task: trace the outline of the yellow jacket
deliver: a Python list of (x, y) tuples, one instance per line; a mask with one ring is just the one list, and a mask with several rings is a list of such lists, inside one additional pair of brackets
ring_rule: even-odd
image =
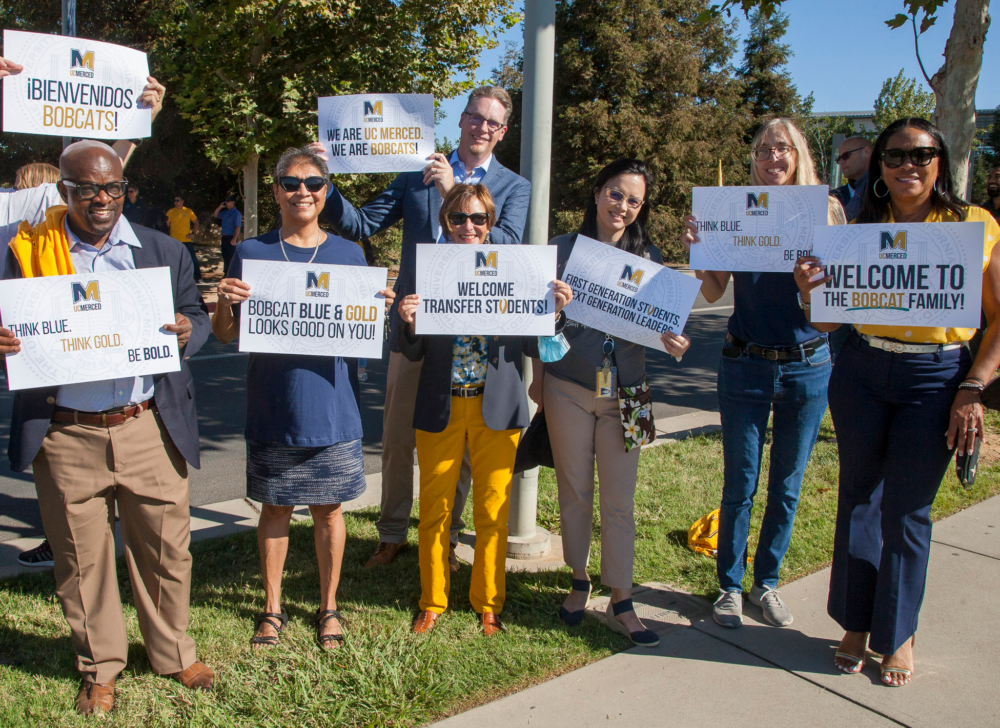
[(75, 271), (71, 260), (69, 243), (64, 227), (64, 223), (67, 207), (62, 205), (49, 208), (46, 212), (44, 221), (33, 228), (27, 221), (21, 222), (16, 236), (10, 241), (9, 245), (20, 265), (22, 274), (24, 278), (73, 274)]

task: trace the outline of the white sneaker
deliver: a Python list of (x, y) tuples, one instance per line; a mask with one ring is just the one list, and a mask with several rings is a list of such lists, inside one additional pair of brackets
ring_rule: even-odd
[(722, 627), (734, 629), (742, 626), (742, 592), (734, 591), (721, 591), (721, 595), (714, 604), (713, 609), (713, 620)]
[(766, 587), (759, 587), (755, 585), (750, 592), (750, 602), (760, 607), (767, 622), (776, 627), (785, 627), (792, 624), (793, 618), (789, 610), (780, 598), (776, 590)]

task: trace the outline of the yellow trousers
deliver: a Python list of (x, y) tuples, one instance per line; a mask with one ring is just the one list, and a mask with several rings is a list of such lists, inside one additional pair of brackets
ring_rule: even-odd
[(447, 608), (450, 585), (450, 572), (447, 559), (450, 541), (449, 529), (459, 473), (467, 441), (471, 460), (473, 514), (476, 542), (469, 598), (475, 612), (501, 613), (505, 597), (505, 566), (511, 481), (520, 429), (495, 431), (488, 428), (482, 417), (482, 397), (470, 398), (452, 397), (450, 421), (445, 430), (439, 433), (416, 430), (416, 446), (420, 471), (419, 522), (419, 560), (421, 579), (420, 609), (441, 613)]

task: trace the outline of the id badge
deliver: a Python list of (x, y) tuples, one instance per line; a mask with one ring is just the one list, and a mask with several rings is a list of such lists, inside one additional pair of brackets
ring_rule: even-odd
[(617, 396), (617, 367), (604, 366), (603, 368), (597, 368), (596, 398), (608, 398)]

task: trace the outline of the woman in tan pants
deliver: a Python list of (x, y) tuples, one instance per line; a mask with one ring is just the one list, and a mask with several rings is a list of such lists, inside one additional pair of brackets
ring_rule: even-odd
[[(542, 365), (534, 361), (534, 375), (529, 395), (545, 410), (558, 484), (564, 558), (573, 571), (573, 589), (559, 612), (570, 626), (580, 623), (592, 589), (587, 571), (592, 533), (595, 455), (600, 484), (601, 548), (601, 582), (612, 589), (611, 608), (604, 618), (609, 627), (630, 637), (635, 644), (652, 647), (659, 643), (656, 635), (642, 624), (632, 608), (631, 595), (635, 532), (634, 501), (640, 446), (626, 450), (625, 433), (620, 415), (618, 393), (612, 389), (611, 396), (597, 397), (597, 372), (608, 360), (617, 370), (617, 385), (646, 393), (644, 347), (570, 321), (563, 330), (572, 348), (560, 361)], [(606, 166), (597, 176), (579, 233), (648, 259), (644, 229), (648, 211), (645, 201), (649, 175), (644, 164), (638, 160), (620, 159)], [(578, 234), (555, 237), (549, 244), (557, 245), (560, 277), (572, 250)], [(667, 332), (660, 337), (669, 354), (679, 358), (691, 344), (687, 337)], [(651, 409), (644, 409), (638, 425), (652, 426)]]

